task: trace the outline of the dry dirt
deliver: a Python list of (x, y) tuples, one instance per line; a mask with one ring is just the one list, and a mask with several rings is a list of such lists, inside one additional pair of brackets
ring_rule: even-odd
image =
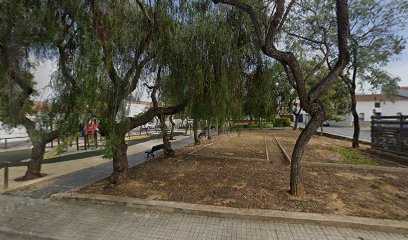
[[(92, 193), (123, 196), (147, 199), (163, 200), (243, 208), (255, 208), (335, 214), (403, 220), (408, 220), (408, 179), (404, 173), (392, 173), (368, 169), (342, 169), (334, 167), (303, 166), (305, 195), (300, 198), (294, 198), (288, 192), (290, 167), (285, 163), (276, 143), (267, 131), (256, 131), (248, 133), (243, 133), (238, 137), (237, 135), (216, 137), (209, 141), (204, 141), (200, 146), (191, 146), (178, 150), (176, 158), (166, 159), (159, 157), (130, 169), (130, 182), (114, 187), (108, 187), (106, 179), (78, 190), (82, 193)], [(249, 143), (245, 134), (256, 135), (251, 138), (265, 149), (265, 141), (268, 147), (268, 154), (271, 162), (264, 161), (231, 159), (232, 156), (261, 156), (259, 145), (252, 151), (250, 147), (254, 143)], [(186, 154), (201, 148), (200, 155), (208, 153), (208, 158), (199, 158)], [(212, 154), (225, 153), (234, 153), (227, 159), (211, 158)], [(207, 143), (215, 143), (204, 148)]]

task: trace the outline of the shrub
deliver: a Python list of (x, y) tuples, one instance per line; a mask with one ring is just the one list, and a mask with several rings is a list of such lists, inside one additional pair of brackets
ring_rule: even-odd
[(273, 118), (272, 120), (274, 127), (290, 127), (291, 123), (290, 119), (288, 118)]

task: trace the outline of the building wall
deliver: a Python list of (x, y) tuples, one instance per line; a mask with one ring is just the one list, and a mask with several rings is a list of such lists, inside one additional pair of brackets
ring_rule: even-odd
[(375, 105), (375, 101), (359, 101), (357, 104), (357, 112), (360, 114), (364, 114), (364, 121), (371, 121), (371, 117), (373, 114), (373, 109), (377, 110), (376, 111), (376, 112), (380, 112), (382, 116), (391, 116), (399, 114), (397, 113), (401, 113), (404, 115), (408, 115), (408, 100), (398, 100), (394, 102), (388, 101), (381, 101), (380, 106), (379, 108), (375, 108), (374, 103)]

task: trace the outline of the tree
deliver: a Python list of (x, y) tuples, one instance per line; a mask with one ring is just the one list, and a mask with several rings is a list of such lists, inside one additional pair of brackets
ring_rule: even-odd
[[(307, 125), (298, 138), (292, 154), (291, 165), (290, 190), (291, 194), (297, 196), (303, 193), (301, 178), (301, 159), (305, 146), (318, 127), (323, 123), (325, 114), (324, 107), (318, 102), (318, 98), (337, 78), (342, 72), (349, 62), (348, 41), (349, 26), (348, 5), (347, 0), (336, 0), (336, 8), (335, 8), (337, 24), (337, 33), (338, 57), (335, 64), (328, 74), (323, 77), (315, 87), (309, 90), (307, 88), (307, 77), (300, 64), (298, 59), (293, 52), (279, 50), (275, 44), (279, 41), (278, 37), (281, 32), (287, 18), (296, 1), (292, 0), (287, 5), (284, 0), (280, 0), (266, 3), (266, 6), (259, 2), (253, 3), (249, 3), (238, 0), (213, 0), (214, 3), (222, 3), (231, 5), (247, 13), (250, 18), (255, 31), (255, 37), (257, 45), (262, 51), (266, 55), (279, 61), (283, 66), (289, 77), (289, 81), (296, 90), (299, 97), (301, 108), (310, 114), (312, 118)], [(319, 64), (314, 69), (318, 70), (323, 63), (319, 60)], [(262, 22), (258, 20), (262, 18)]]
[[(77, 97), (72, 100), (82, 102), (81, 115), (90, 115), (97, 118), (100, 123), (100, 128), (106, 135), (105, 157), (113, 159), (113, 172), (110, 178), (110, 184), (120, 184), (128, 180), (127, 144), (124, 140), (125, 134), (134, 128), (146, 124), (157, 116), (172, 115), (184, 109), (188, 99), (184, 98), (178, 105), (169, 107), (153, 106), (142, 114), (132, 117), (128, 117), (126, 109), (126, 99), (142, 85), (139, 81), (142, 75), (148, 72), (146, 66), (156, 58), (158, 63), (166, 51), (163, 47), (168, 45), (169, 34), (174, 30), (173, 20), (167, 12), (169, 6), (159, 1), (152, 2), (138, 1), (77, 1), (57, 5), (64, 14), (65, 25), (74, 26), (70, 31), (74, 32), (73, 36), (62, 43), (72, 42), (74, 48), (69, 52), (60, 52), (60, 58), (65, 58), (65, 64), (60, 65), (61, 74), (58, 80), (61, 87), (58, 92), (61, 96), (65, 91), (77, 91)], [(81, 74), (73, 78), (72, 74)]]
[(223, 12), (214, 7), (209, 1), (192, 1), (184, 3), (192, 10), (184, 15), (188, 25), (181, 29), (182, 33), (175, 35), (180, 38), (174, 41), (183, 47), (174, 47), (171, 59), (168, 64), (170, 81), (166, 81), (165, 86), (166, 102), (173, 102), (188, 94), (191, 100), (186, 111), (188, 116), (194, 119), (193, 125), (195, 144), (199, 144), (198, 129), (201, 120), (207, 121), (207, 131), (211, 124), (223, 125), (226, 120), (241, 115), (243, 96), (243, 73), (245, 69), (245, 59), (248, 55), (252, 55), (248, 31), (240, 23), (239, 12), (233, 11)]
[(3, 124), (9, 127), (14, 127), (20, 125), (24, 126), (33, 145), (31, 153), (31, 157), (25, 175), (17, 180), (25, 180), (37, 178), (44, 176), (41, 172), (41, 165), (43, 160), (46, 144), (58, 137), (58, 130), (52, 130), (53, 125), (58, 126), (63, 117), (60, 112), (62, 107), (50, 102), (42, 108), (35, 108), (33, 104), (33, 99), (36, 95), (34, 76), (31, 72), (36, 65), (30, 60), (30, 56), (34, 56), (38, 60), (46, 58), (48, 54), (50, 40), (54, 29), (48, 29), (42, 18), (46, 17), (45, 4), (41, 1), (6, 1), (1, 3), (0, 14), (0, 30), (1, 30), (0, 43), (0, 118)]
[(359, 121), (359, 116), (356, 109), (356, 93), (357, 79), (359, 79), (361, 85), (369, 84), (373, 90), (382, 90), (387, 94), (395, 94), (398, 86), (399, 78), (391, 77), (381, 69), (391, 60), (393, 56), (400, 53), (405, 47), (406, 42), (404, 38), (400, 33), (406, 25), (408, 18), (408, 1), (402, 0), (394, 1), (371, 0), (369, 1), (353, 1), (350, 6), (351, 12), (351, 30), (350, 39), (351, 61), (347, 69), (347, 74), (343, 75), (343, 80), (349, 90), (351, 101), (354, 131), (352, 145), (354, 148), (359, 147), (359, 134), (360, 130)]
[[(359, 147), (359, 117), (356, 108), (356, 90), (358, 83), (362, 86), (370, 86), (371, 90), (377, 91), (381, 90), (387, 94), (396, 94), (399, 79), (388, 75), (382, 68), (391, 60), (393, 56), (400, 53), (405, 47), (406, 42), (404, 38), (400, 33), (405, 27), (408, 19), (408, 1), (404, 0), (394, 0), (390, 1), (378, 0), (358, 1), (351, 1), (349, 9), (350, 13), (350, 24), (349, 45), (351, 56), (351, 60), (346, 68), (346, 72), (341, 75), (350, 95), (354, 130), (352, 146)], [(326, 62), (328, 67), (331, 68), (336, 57), (336, 48), (335, 41), (330, 40), (335, 38), (335, 29), (331, 28), (336, 24), (331, 10), (333, 3), (329, 1), (302, 1), (301, 5), (294, 13), (298, 19), (293, 21), (292, 28), (287, 32), (290, 36), (302, 39), (301, 44), (306, 45), (313, 51), (320, 51), (328, 56)], [(302, 20), (305, 18), (312, 22), (311, 27), (305, 27)], [(294, 40), (291, 37), (288, 41)]]
[(273, 71), (276, 71), (276, 67), (270, 63), (266, 61), (258, 60), (258, 63), (256, 64), (254, 72), (248, 75), (245, 84), (245, 92), (244, 113), (252, 119), (250, 120), (257, 120), (261, 127), (261, 119), (270, 119), (276, 116), (277, 103), (276, 82), (276, 73)]

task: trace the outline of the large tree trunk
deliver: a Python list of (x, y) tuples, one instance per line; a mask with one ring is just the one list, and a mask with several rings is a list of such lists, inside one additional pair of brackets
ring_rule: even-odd
[(159, 117), (160, 121), (160, 124), (163, 141), (164, 147), (164, 153), (166, 158), (173, 157), (175, 156), (175, 152), (171, 147), (170, 138), (165, 120), (165, 118), (163, 115)]
[(211, 138), (211, 133), (210, 135), (211, 127), (211, 122), (209, 121), (207, 121), (207, 139), (210, 140)]
[(320, 110), (311, 115), (313, 116), (308, 123), (305, 128), (301, 133), (296, 142), (296, 144), (292, 154), (291, 162), (290, 183), (290, 193), (295, 196), (299, 196), (303, 195), (304, 191), (303, 185), (303, 181), (301, 181), (302, 176), (301, 173), (301, 159), (304, 152), (305, 146), (321, 124), (323, 123), (324, 119), (324, 110), (319, 107)]
[(127, 145), (124, 139), (124, 135), (120, 138), (120, 142), (116, 147), (113, 154), (113, 172), (111, 176), (110, 177), (110, 183), (113, 184), (118, 185), (127, 182), (129, 178), (127, 153)]
[(355, 92), (355, 85), (350, 88), (351, 102), (351, 109), (353, 117), (353, 124), (354, 130), (352, 142), (352, 147), (354, 148), (358, 148), (359, 146), (359, 137), (360, 131), (359, 116), (357, 112), (356, 106), (357, 104)]
[(194, 119), (193, 121), (193, 125), (194, 139), (195, 145), (196, 145), (200, 144), (200, 140), (198, 136), (198, 120)]
[(36, 142), (33, 142), (33, 146), (31, 152), (31, 158), (28, 164), (27, 170), (24, 176), (20, 177), (15, 180), (19, 181), (30, 180), (38, 178), (40, 178), (46, 175), (46, 174), (41, 173), (41, 167), (43, 160), (45, 151), (46, 143), (45, 141), (40, 141)]
[(170, 140), (174, 140), (174, 136), (175, 122), (173, 120), (173, 116), (172, 114), (169, 118), (171, 125)]

